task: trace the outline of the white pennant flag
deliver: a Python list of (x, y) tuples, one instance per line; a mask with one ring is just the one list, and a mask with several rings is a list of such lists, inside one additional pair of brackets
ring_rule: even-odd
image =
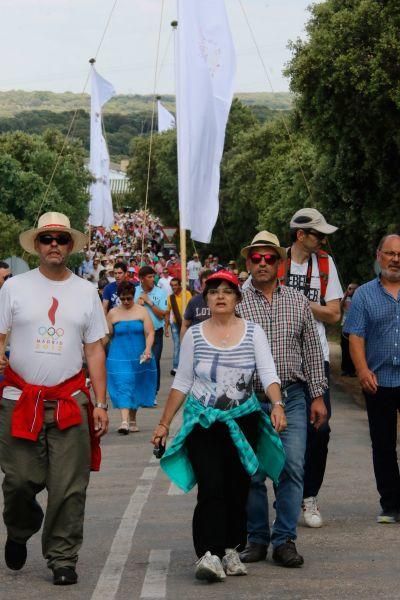
[(158, 132), (160, 133), (175, 128), (175, 119), (173, 115), (164, 107), (162, 103), (158, 100), (157, 104), (158, 112)]
[(91, 111), (90, 134), (90, 161), (89, 166), (91, 173), (95, 180), (90, 187), (89, 224), (93, 226), (98, 226), (111, 227), (114, 222), (114, 217), (110, 187), (109, 170), (109, 155), (106, 143), (102, 131), (102, 121), (101, 110), (103, 105), (115, 94), (115, 90), (111, 84), (98, 74), (93, 65), (92, 67), (91, 78)]
[(178, 0), (177, 57), (177, 124), (180, 227), (191, 231), (192, 239), (206, 243), (210, 241), (213, 229), (218, 216), (219, 202), (220, 163), (222, 158), (226, 125), (233, 96), (236, 57), (224, 3), (224, 0)]

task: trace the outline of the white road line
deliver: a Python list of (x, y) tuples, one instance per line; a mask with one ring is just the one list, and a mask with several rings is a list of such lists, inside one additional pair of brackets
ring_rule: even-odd
[[(126, 509), (114, 538), (108, 557), (105, 563), (94, 591), (90, 600), (113, 600), (117, 593), (125, 566), (128, 557), (131, 549), (133, 537), (144, 506), (148, 499), (153, 483), (158, 471), (158, 468), (152, 468), (153, 479), (149, 479), (145, 477), (146, 481), (142, 484), (138, 485), (135, 490)], [(148, 473), (145, 468), (143, 474)]]
[(145, 480), (149, 481), (154, 480), (156, 476), (159, 469), (159, 467), (157, 466), (154, 466), (150, 467), (146, 467), (143, 472), (140, 478), (141, 480)]
[(167, 495), (172, 496), (179, 495), (183, 495), (184, 493), (184, 491), (173, 483), (171, 483), (167, 493)]
[(166, 597), (166, 585), (171, 552), (170, 550), (151, 550), (149, 558), (149, 562), (143, 584), (140, 598), (151, 598), (153, 599)]

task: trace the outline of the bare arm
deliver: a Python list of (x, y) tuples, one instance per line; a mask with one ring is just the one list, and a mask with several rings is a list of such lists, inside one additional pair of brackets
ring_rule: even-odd
[(178, 390), (171, 388), (160, 422), (161, 424), (157, 425), (153, 433), (152, 440), (153, 445), (157, 445), (161, 442), (164, 446), (169, 432), (169, 427), (175, 415), (185, 400), (186, 394)]
[(284, 430), (287, 425), (285, 413), (283, 407), (277, 402), (281, 402), (282, 399), (280, 387), (278, 383), (271, 383), (265, 391), (266, 396), (268, 397), (272, 405), (271, 416), (271, 421), (273, 426), (278, 433)]
[(190, 327), (192, 323), (192, 321), (191, 320), (183, 319), (180, 334), (180, 340), (182, 341), (183, 338), (186, 332)]
[(109, 302), (109, 300), (105, 299), (102, 300), (102, 304), (104, 311), (104, 312), (107, 317)]
[(336, 323), (341, 319), (340, 299), (333, 299), (335, 300), (328, 301), (325, 306), (315, 302), (310, 302), (310, 306), (313, 314), (316, 319), (325, 323), (332, 324)]
[(8, 363), (8, 359), (5, 355), (7, 334), (0, 334), (0, 374), (3, 374), (4, 370)]
[[(106, 379), (105, 358), (105, 354), (101, 339), (95, 342), (84, 344), (84, 350), (87, 364), (96, 402), (106, 404)], [(96, 431), (96, 435), (100, 437), (106, 433), (108, 428), (108, 415), (106, 410), (98, 408), (94, 408), (93, 412), (94, 426)]]
[(143, 321), (146, 343), (145, 352), (146, 358), (151, 358), (151, 350), (154, 343), (155, 332), (153, 324), (151, 319), (149, 315), (145, 309), (144, 310)]
[(349, 338), (350, 342), (350, 354), (357, 372), (358, 378), (361, 386), (364, 391), (370, 394), (375, 394), (377, 390), (378, 386), (376, 375), (368, 367), (365, 350), (365, 339), (354, 334), (350, 334)]

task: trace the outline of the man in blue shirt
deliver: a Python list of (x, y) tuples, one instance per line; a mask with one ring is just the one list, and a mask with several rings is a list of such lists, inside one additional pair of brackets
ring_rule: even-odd
[(152, 350), (157, 366), (157, 392), (159, 391), (160, 383), (160, 362), (163, 346), (163, 336), (164, 332), (165, 316), (167, 312), (167, 293), (162, 289), (154, 285), (156, 272), (151, 266), (142, 266), (139, 271), (140, 285), (137, 286), (135, 292), (135, 302), (146, 308), (152, 320), (155, 331), (155, 337)]
[(397, 414), (400, 408), (400, 235), (395, 234), (384, 236), (378, 246), (377, 258), (381, 271), (380, 276), (358, 288), (354, 295), (344, 329), (350, 336), (350, 351), (366, 401), (372, 446), (374, 471), (382, 509), (377, 518), (377, 523), (394, 523), (400, 520), (400, 476), (396, 450), (397, 436)]
[(127, 271), (127, 267), (126, 263), (121, 261), (114, 264), (114, 273), (115, 281), (111, 282), (105, 287), (103, 291), (102, 302), (104, 310), (106, 315), (113, 308), (119, 304), (118, 291), (118, 286), (122, 281), (126, 279)]

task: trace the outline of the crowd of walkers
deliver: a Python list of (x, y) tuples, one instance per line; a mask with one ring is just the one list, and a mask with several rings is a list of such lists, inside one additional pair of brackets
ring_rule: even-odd
[[(376, 252), (381, 274), (362, 287), (352, 282), (343, 293), (334, 261), (325, 250), (326, 238), (337, 230), (317, 209), (303, 208), (294, 214), (288, 226), (292, 244), (286, 249), (273, 232), (261, 231), (240, 251), (246, 269), (240, 272), (234, 259), (223, 261), (217, 256), (202, 257), (195, 251), (187, 265), (188, 290), (182, 288), (182, 268), (177, 250), (167, 245), (160, 221), (141, 212), (117, 215), (112, 230), (92, 229), (88, 245), (86, 235), (71, 228), (68, 217), (59, 213), (45, 213), (36, 227), (22, 233), (19, 240), (24, 251), (39, 256), (39, 268), (12, 278), (7, 263), (0, 263), (0, 366), (4, 374), (0, 407), (0, 462), (4, 475), (4, 520), (7, 531), (5, 562), (10, 569), (21, 570), (27, 559), (27, 540), (43, 526), (42, 550), (57, 586), (77, 583), (76, 565), (82, 540), (86, 492), (90, 470), (99, 470), (101, 457), (99, 440), (108, 430), (107, 393), (122, 419), (117, 431), (121, 436), (139, 431), (137, 410), (157, 406), (160, 383), (160, 360), (165, 336), (173, 336), (172, 387), (151, 440), (167, 476), (186, 493), (195, 485), (199, 486), (192, 530), (197, 561), (196, 578), (219, 582), (228, 576), (247, 575), (247, 564), (264, 560), (271, 547), (273, 562), (288, 568), (302, 567), (304, 559), (296, 547), (299, 516), (311, 529), (324, 526), (317, 496), (324, 480), (330, 434), (329, 353), (325, 325), (342, 322), (343, 375), (357, 375), (365, 395), (372, 443), (374, 471), (381, 505), (377, 523), (394, 523), (400, 519), (400, 479), (396, 450), (400, 379), (399, 331), (400, 305), (400, 235), (385, 235)], [(76, 275), (67, 268), (69, 255), (85, 250), (85, 257)], [(171, 423), (182, 405), (184, 422), (170, 444), (168, 439)], [(266, 477), (274, 483), (274, 520), (270, 528)], [(46, 515), (36, 501), (36, 494), (46, 487), (48, 494)]]

